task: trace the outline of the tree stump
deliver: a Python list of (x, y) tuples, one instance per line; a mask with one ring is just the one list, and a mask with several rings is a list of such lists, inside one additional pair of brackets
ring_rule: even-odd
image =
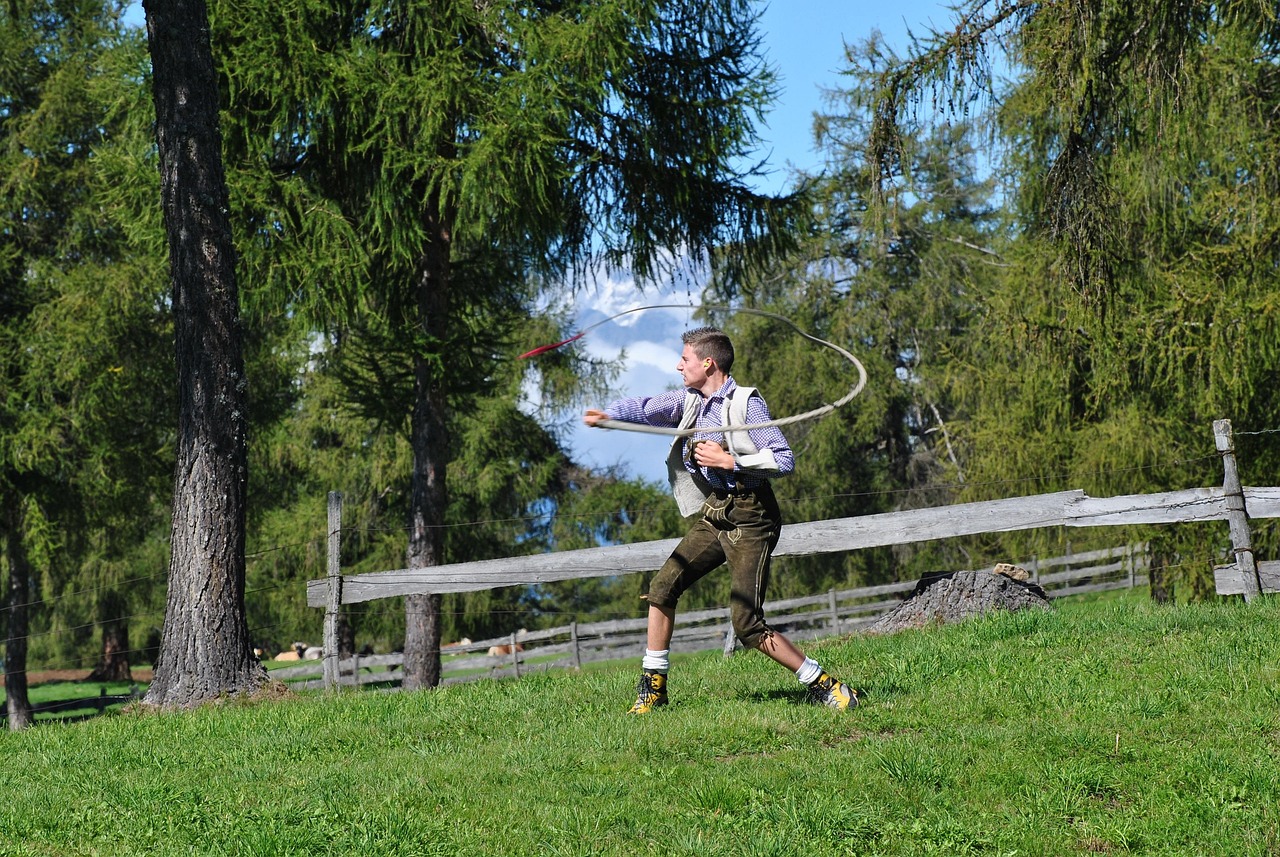
[(1040, 586), (1030, 581), (1026, 572), (1016, 566), (1002, 563), (990, 572), (958, 572), (923, 577), (909, 598), (888, 613), (880, 617), (865, 630), (870, 634), (890, 634), (905, 630), (950, 623), (1000, 610), (1053, 609), (1046, 594)]

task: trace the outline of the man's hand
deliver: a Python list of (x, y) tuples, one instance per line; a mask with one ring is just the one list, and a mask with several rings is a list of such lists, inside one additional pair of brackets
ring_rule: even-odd
[(608, 419), (607, 414), (603, 411), (596, 409), (588, 409), (585, 413), (583, 420), (586, 425), (594, 427), (602, 420)]
[(728, 451), (719, 444), (713, 441), (702, 440), (695, 442), (692, 452), (693, 460), (700, 466), (729, 471), (735, 470), (735, 459)]

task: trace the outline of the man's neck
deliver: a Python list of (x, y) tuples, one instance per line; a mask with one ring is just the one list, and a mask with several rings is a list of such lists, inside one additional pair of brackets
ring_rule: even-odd
[(710, 397), (720, 390), (728, 379), (729, 375), (719, 372), (713, 375), (709, 375), (702, 385), (695, 389), (706, 398)]

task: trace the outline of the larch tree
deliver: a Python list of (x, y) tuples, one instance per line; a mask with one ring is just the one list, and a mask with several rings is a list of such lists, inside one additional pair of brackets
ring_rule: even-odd
[(235, 264), (219, 129), (217, 88), (204, 0), (147, 0), (144, 4), (152, 63), (162, 209), (169, 245), (178, 399), (178, 424), (168, 596), (160, 653), (145, 702), (160, 706), (190, 706), (226, 695), (251, 692), (266, 684), (266, 672), (253, 654), (245, 616), (246, 388)]
[[(1209, 424), (1227, 416), (1241, 429), (1270, 429), (1280, 421), (1280, 396), (1272, 380), (1280, 366), (1280, 208), (1275, 204), (1280, 188), (1280, 21), (1273, 3), (1250, 0), (1210, 4), (1155, 0), (1070, 0), (1050, 4), (1006, 0), (963, 4), (954, 30), (932, 33), (912, 53), (883, 71), (877, 83), (871, 177), (881, 183), (901, 180), (901, 129), (912, 121), (966, 115), (987, 120), (1010, 208), (1010, 244), (1003, 284), (988, 300), (970, 352), (987, 356), (957, 378), (952, 390), (967, 418), (954, 426), (969, 475), (968, 497), (1006, 490), (1010, 480), (1035, 479), (1045, 487), (1081, 487), (1098, 494), (1158, 490), (1221, 482)], [(1208, 593), (1209, 567), (1225, 546), (1225, 532), (1189, 527), (1141, 535), (1165, 540), (1160, 552), (1196, 559), (1185, 567), (1189, 595)], [(1239, 443), (1245, 467), (1273, 473), (1277, 451), (1248, 434)], [(992, 56), (1005, 49), (1015, 75), (1007, 88), (995, 89)]]
[[(129, 549), (139, 524), (152, 519), (148, 502), (159, 469), (149, 452), (163, 445), (164, 430), (154, 430), (165, 409), (158, 399), (165, 352), (155, 349), (163, 337), (150, 256), (132, 247), (121, 223), (108, 217), (97, 190), (104, 182), (101, 168), (113, 147), (135, 145), (151, 137), (151, 125), (130, 114), (144, 52), (140, 40), (120, 23), (121, 8), (111, 3), (71, 5), (18, 1), (0, 10), (0, 139), (0, 483), (0, 502), (6, 509), (2, 552), (9, 554), (10, 636), (6, 663), (16, 680), (26, 668), (26, 657), (56, 657), (61, 665), (77, 664), (96, 627), (102, 627), (102, 669), (128, 676), (128, 612), (117, 599), (132, 590), (111, 564)], [(29, 649), (25, 629), (38, 632), (57, 625), (77, 630), (40, 635)]]
[[(487, 362), (501, 358), (499, 331), (476, 329), (482, 306), (509, 303), (533, 282), (554, 286), (599, 260), (648, 278), (673, 254), (700, 256), (716, 245), (734, 245), (743, 257), (764, 252), (784, 231), (790, 201), (761, 197), (747, 186), (754, 122), (771, 97), (771, 75), (761, 60), (751, 4), (745, 0), (562, 2), (443, 0), (395, 0), (391, 3), (213, 4), (226, 96), (228, 150), (237, 153), (233, 167), (257, 176), (256, 240), (264, 247), (314, 248), (315, 264), (292, 280), (285, 292), (337, 338), (374, 355), (383, 373), (412, 389), (404, 419), (414, 456), (409, 488), (407, 565), (420, 568), (445, 562), (446, 473), (455, 443), (450, 416), (485, 381)], [(431, 687), (439, 682), (440, 597), (425, 595), (406, 598), (405, 686)]]

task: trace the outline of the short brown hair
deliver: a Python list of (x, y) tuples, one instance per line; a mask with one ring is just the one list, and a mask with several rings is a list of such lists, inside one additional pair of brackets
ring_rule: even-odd
[(712, 327), (701, 327), (684, 332), (682, 336), (682, 343), (693, 347), (694, 352), (699, 358), (711, 358), (721, 370), (727, 374), (731, 371), (734, 360), (734, 349), (729, 336), (719, 329)]

